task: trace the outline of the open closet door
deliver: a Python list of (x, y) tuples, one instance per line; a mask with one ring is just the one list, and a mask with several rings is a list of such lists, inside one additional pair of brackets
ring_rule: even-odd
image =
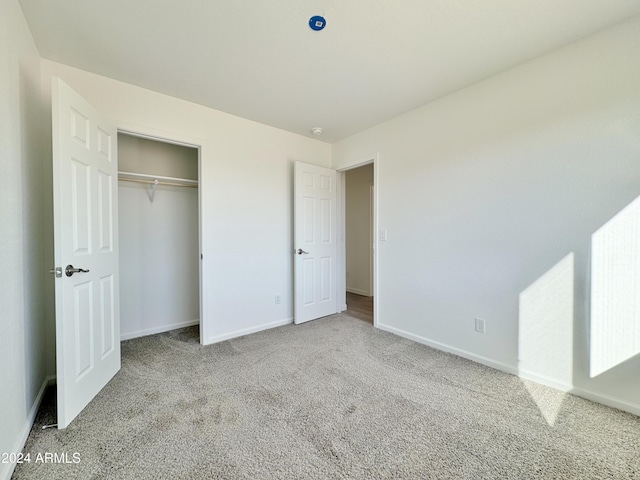
[(294, 322), (297, 324), (332, 314), (337, 313), (336, 284), (337, 237), (336, 232), (337, 221), (336, 216), (336, 170), (295, 162), (294, 175), (294, 295), (295, 303)]
[(114, 126), (59, 78), (54, 78), (52, 84), (52, 108), (54, 209), (56, 334), (57, 404), (58, 428), (66, 428), (70, 423), (120, 369), (119, 283), (118, 278), (117, 161), (117, 133)]

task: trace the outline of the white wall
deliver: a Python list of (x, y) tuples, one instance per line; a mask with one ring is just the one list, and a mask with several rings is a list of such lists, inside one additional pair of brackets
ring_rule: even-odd
[[(198, 190), (193, 188), (159, 185), (156, 189), (151, 203), (149, 185), (124, 181), (120, 181), (118, 191), (120, 258), (120, 326), (121, 338), (126, 339), (162, 332), (198, 323), (200, 303), (199, 286), (199, 255)], [(118, 155), (119, 169), (124, 171), (198, 180), (198, 149), (124, 135), (118, 135)]]
[[(577, 42), (353, 136), (333, 146), (333, 167), (344, 168), (373, 152), (379, 152), (378, 173), (379, 228), (388, 230), (388, 241), (379, 243), (379, 277), (378, 320), (382, 327), (462, 355), (640, 413), (640, 360), (637, 356), (596, 377), (589, 378), (589, 307), (591, 234), (640, 194), (640, 19), (636, 19)], [(563, 351), (572, 352), (568, 366), (522, 358), (519, 345), (543, 357), (564, 358)], [(557, 310), (568, 325), (560, 325), (558, 338), (569, 338), (570, 342), (554, 342), (552, 318)], [(486, 319), (486, 334), (474, 333), (474, 318)], [(537, 317), (539, 324), (522, 326), (522, 320)], [(533, 330), (539, 337), (518, 334)]]
[[(44, 179), (41, 173), (43, 156), (41, 140), (40, 121), (42, 110), (39, 86), (40, 71), (38, 54), (19, 6), (15, 0), (0, 0), (0, 92), (0, 178), (2, 182), (0, 197), (0, 323), (0, 453), (20, 451), (29, 432), (45, 383), (46, 376), (44, 326), (44, 287), (49, 268), (44, 259), (44, 250), (50, 247), (43, 232), (44, 210), (42, 191)], [(0, 479), (9, 478), (14, 466), (0, 463)]]
[[(51, 75), (59, 76), (120, 128), (131, 131), (201, 146), (200, 193), (202, 197), (202, 239), (203, 267), (206, 273), (203, 279), (204, 339), (211, 342), (290, 322), (293, 315), (292, 280), (292, 164), (297, 160), (324, 166), (330, 166), (330, 144), (263, 125), (208, 108), (56, 63), (42, 60), (44, 90), (50, 91)], [(281, 295), (282, 303), (276, 306), (274, 296)]]
[(194, 180), (198, 180), (198, 149), (187, 146), (158, 141), (151, 139), (120, 133), (118, 137), (118, 166), (120, 171), (139, 173), (151, 173), (161, 176), (170, 176)]
[(373, 163), (358, 168), (345, 171), (345, 221), (346, 243), (346, 290), (355, 294), (370, 296), (374, 293), (371, 290), (371, 219), (371, 194), (370, 189), (373, 184)]

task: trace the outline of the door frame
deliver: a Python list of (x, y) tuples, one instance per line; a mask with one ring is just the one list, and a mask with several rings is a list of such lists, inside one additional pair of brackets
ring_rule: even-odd
[[(370, 279), (369, 290), (372, 296), (374, 291), (374, 259), (376, 244), (376, 236), (374, 226), (374, 222), (375, 218), (374, 216), (375, 208), (374, 210), (375, 196), (375, 183), (370, 186), (369, 204), (370, 212), (370, 231), (369, 246), (370, 252), (369, 256), (370, 266), (369, 264), (370, 272)], [(375, 303), (375, 297), (373, 297), (374, 301)]]
[(202, 174), (203, 140), (178, 134), (157, 131), (152, 128), (115, 121), (118, 134), (123, 134), (159, 142), (172, 144), (196, 149), (198, 153), (198, 230), (199, 252), (200, 257), (199, 266), (199, 337), (200, 345), (204, 345), (209, 333), (205, 321), (205, 305), (203, 292), (206, 291), (205, 286), (203, 240), (205, 230), (204, 225), (206, 217), (204, 213), (204, 186), (202, 180)]
[(339, 312), (346, 310), (346, 210), (346, 172), (373, 163), (373, 188), (372, 215), (373, 223), (372, 227), (373, 233), (372, 277), (373, 311), (373, 325), (377, 328), (379, 323), (378, 268), (379, 261), (378, 206), (379, 181), (378, 177), (379, 165), (379, 154), (375, 153), (350, 162), (348, 166), (337, 169), (337, 223), (338, 249), (336, 289), (336, 295)]

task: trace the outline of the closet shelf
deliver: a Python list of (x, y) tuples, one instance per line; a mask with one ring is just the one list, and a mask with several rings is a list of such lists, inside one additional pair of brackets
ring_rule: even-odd
[(196, 180), (173, 177), (161, 176), (130, 172), (118, 171), (118, 180), (156, 185), (162, 185), (177, 186), (193, 188), (198, 188), (198, 181)]

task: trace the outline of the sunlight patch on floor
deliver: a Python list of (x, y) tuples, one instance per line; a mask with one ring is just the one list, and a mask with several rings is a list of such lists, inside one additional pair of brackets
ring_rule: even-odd
[(533, 400), (541, 414), (549, 426), (554, 427), (561, 411), (563, 403), (569, 394), (565, 392), (558, 390), (530, 381), (522, 380), (523, 384)]

